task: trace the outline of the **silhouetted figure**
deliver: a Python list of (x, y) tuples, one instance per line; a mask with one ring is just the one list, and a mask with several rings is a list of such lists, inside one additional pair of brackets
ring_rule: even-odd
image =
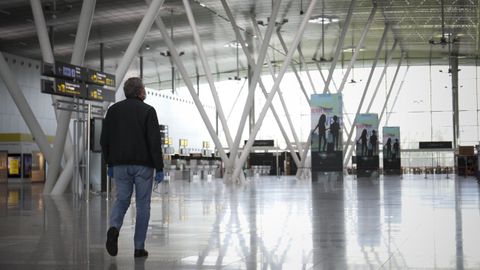
[(377, 151), (377, 144), (378, 138), (375, 130), (372, 130), (372, 133), (369, 140), (371, 147), (371, 152), (370, 156), (376, 155)]
[[(324, 114), (322, 114), (319, 119), (319, 121), (317, 125), (313, 130), (312, 132), (314, 132), (318, 127), (319, 133), (318, 146), (319, 152), (321, 151), (325, 151), (326, 143), (326, 115)], [(322, 143), (322, 137), (323, 139), (323, 146)]]
[(395, 143), (393, 145), (393, 150), (394, 156), (393, 154), (392, 158), (400, 158), (400, 154), (399, 143), (398, 139), (395, 139)]
[(360, 142), (361, 144), (361, 156), (366, 156), (368, 152), (367, 143), (368, 139), (367, 138), (367, 130), (365, 129), (363, 129), (362, 133), (359, 139), (358, 141), (357, 139), (357, 143)]
[(392, 153), (391, 151), (392, 149), (391, 138), (388, 138), (388, 139), (385, 145), (385, 156), (386, 158), (390, 158), (392, 157)]
[(333, 120), (334, 122), (330, 124), (330, 132), (332, 136), (333, 140), (334, 150), (338, 150), (338, 145), (340, 129), (340, 126), (338, 122), (338, 118), (335, 114), (333, 117)]

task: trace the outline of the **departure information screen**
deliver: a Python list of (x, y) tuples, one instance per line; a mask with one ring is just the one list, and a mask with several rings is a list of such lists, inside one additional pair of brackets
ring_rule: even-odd
[(65, 63), (55, 62), (55, 64), (47, 63), (42, 63), (42, 75), (50, 78), (41, 80), (41, 88), (43, 93), (73, 97), (77, 97), (90, 100), (104, 102), (102, 101), (115, 102), (115, 88), (116, 84), (115, 75)]
[(115, 76), (110, 74), (105, 73), (89, 69), (87, 71), (87, 80), (85, 80), (89, 83), (92, 83), (100, 85), (110, 86), (111, 87), (115, 87)]
[(57, 77), (79, 81), (82, 81), (84, 78), (84, 71), (82, 67), (72, 65), (64, 63), (58, 62), (54, 63), (56, 64), (44, 63), (42, 66), (42, 75), (46, 76)]
[(83, 83), (76, 83), (68, 81), (61, 79), (55, 79), (54, 81), (48, 80), (42, 80), (42, 92), (44, 93), (58, 95), (74, 97), (74, 96), (82, 98), (86, 98), (86, 90)]
[(113, 90), (105, 89), (100, 86), (94, 85), (88, 85), (87, 89), (87, 93), (88, 93), (87, 99), (97, 101), (102, 101), (115, 102), (115, 93)]

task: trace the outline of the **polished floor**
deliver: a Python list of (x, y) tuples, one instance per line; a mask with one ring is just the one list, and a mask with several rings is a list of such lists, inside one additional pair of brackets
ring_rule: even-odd
[(69, 195), (57, 197), (41, 196), (42, 184), (0, 184), (0, 269), (205, 269), (480, 269), (480, 186), (475, 179), (442, 175), (406, 175), (401, 177), (357, 178), (348, 175), (342, 179), (324, 176), (310, 180), (296, 180), (292, 177), (256, 177), (245, 186), (227, 186), (219, 179), (188, 182), (181, 180), (163, 184), (159, 193), (154, 193), (151, 211), (151, 219), (146, 246), (151, 255), (146, 259), (133, 259), (133, 244), (134, 208), (128, 211), (119, 237), (119, 255), (111, 258), (104, 249), (109, 204), (104, 196), (92, 195), (88, 204)]

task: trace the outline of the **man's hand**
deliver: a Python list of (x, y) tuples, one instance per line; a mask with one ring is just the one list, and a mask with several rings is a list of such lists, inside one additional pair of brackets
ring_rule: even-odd
[(113, 178), (113, 166), (111, 165), (109, 165), (107, 171), (107, 175), (111, 178)]
[(163, 170), (156, 170), (155, 181), (157, 184), (162, 182), (164, 179), (164, 174)]

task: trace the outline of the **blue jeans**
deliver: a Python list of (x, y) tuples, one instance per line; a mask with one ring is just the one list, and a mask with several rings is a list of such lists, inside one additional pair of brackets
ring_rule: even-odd
[(134, 245), (135, 249), (144, 249), (144, 245), (150, 216), (150, 208), (152, 188), (152, 182), (154, 169), (149, 167), (136, 165), (122, 165), (113, 167), (113, 175), (116, 185), (116, 200), (110, 216), (110, 225), (116, 228), (120, 231), (121, 226), (122, 226), (125, 214), (130, 205), (133, 188), (135, 185), (136, 203), (136, 217), (134, 241)]

